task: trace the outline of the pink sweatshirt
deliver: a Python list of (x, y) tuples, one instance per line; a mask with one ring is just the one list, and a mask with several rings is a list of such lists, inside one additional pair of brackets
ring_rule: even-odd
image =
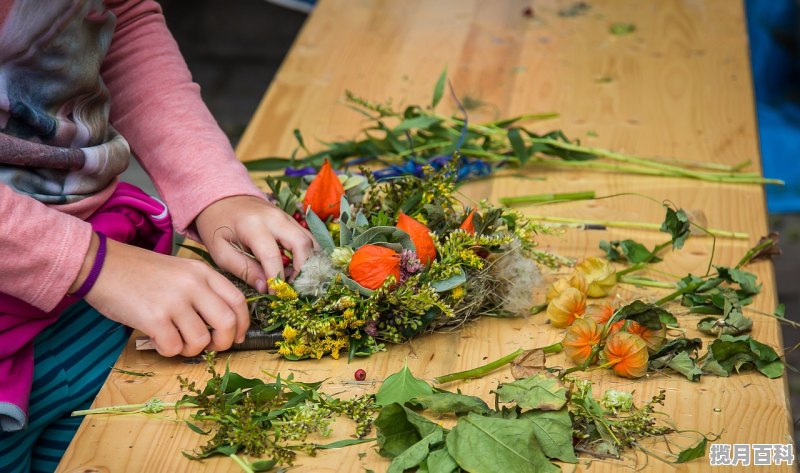
[(0, 432), (24, 428), (33, 371), (33, 340), (38, 333), (53, 322), (64, 307), (75, 300), (64, 295), (77, 276), (88, 251), (93, 225), (120, 242), (143, 235), (155, 250), (169, 251), (171, 235), (162, 205), (129, 186), (119, 184), (118, 176), (135, 154), (167, 202), (176, 230), (193, 237), (192, 222), (205, 207), (223, 198), (238, 195), (264, 196), (251, 181), (204, 103), (154, 0), (0, 0), (0, 254)]
[[(194, 83), (174, 40), (168, 31), (159, 5), (153, 0), (105, 0), (92, 8), (107, 7), (117, 18), (108, 52), (102, 60), (101, 76), (110, 93), (110, 123), (128, 143), (133, 153), (153, 180), (171, 212), (176, 230), (192, 237), (191, 225), (198, 214), (210, 204), (225, 197), (237, 195), (263, 196), (236, 158), (229, 143), (202, 101), (198, 85)], [(45, 311), (53, 309), (64, 296), (77, 275), (89, 247), (92, 227), (83, 220), (109, 198), (117, 183), (116, 176), (106, 174), (107, 184), (95, 192), (66, 204), (46, 203), (18, 192), (0, 181), (0, 246), (3, 256), (0, 266), (0, 292), (13, 296)], [(15, 3), (28, 4), (37, 9), (80, 8), (93, 2), (77, 0), (50, 0), (43, 2), (32, 0), (0, 0), (0, 25), (4, 25), (15, 10), (26, 10)], [(2, 110), (10, 105), (0, 97), (0, 128), (4, 120)], [(20, 21), (20, 31), (33, 31), (30, 25)], [(4, 79), (0, 62), (0, 88)], [(6, 53), (0, 51), (0, 60), (5, 60)], [(73, 174), (85, 173), (86, 166)], [(80, 129), (64, 139), (78, 135)], [(0, 155), (4, 152), (0, 142)]]

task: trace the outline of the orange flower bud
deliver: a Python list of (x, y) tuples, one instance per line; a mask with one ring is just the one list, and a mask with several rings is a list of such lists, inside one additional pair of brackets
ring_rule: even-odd
[(369, 244), (361, 247), (355, 251), (350, 261), (349, 267), (350, 277), (359, 284), (366, 288), (374, 290), (379, 288), (385, 281), (387, 277), (394, 276), (396, 282), (400, 280), (400, 255), (391, 249), (376, 245)]
[(579, 318), (568, 328), (562, 343), (563, 349), (566, 355), (577, 365), (583, 365), (588, 359), (594, 346), (600, 343), (601, 330), (593, 320), (588, 318)]
[(582, 273), (575, 271), (570, 275), (556, 280), (550, 287), (546, 295), (546, 299), (548, 302), (555, 298), (568, 287), (573, 287), (579, 290), (583, 294), (587, 294), (588, 285), (586, 280)]
[(474, 234), (475, 232), (473, 221), (474, 213), (475, 215), (475, 210), (472, 210), (467, 216), (462, 223), (459, 228), (463, 230), (469, 234)]
[(604, 302), (599, 304), (591, 304), (587, 307), (586, 312), (586, 317), (591, 318), (595, 323), (600, 324), (605, 324), (613, 315), (616, 309), (608, 302)]
[(644, 340), (637, 335), (625, 332), (618, 332), (608, 337), (603, 351), (603, 355), (606, 361), (617, 375), (628, 378), (639, 378), (645, 375), (647, 371), (649, 358), (646, 344)]
[(417, 257), (423, 265), (427, 265), (436, 258), (436, 251), (432, 237), (430, 235), (430, 229), (412, 217), (411, 217), (400, 211), (396, 227), (408, 233), (416, 248)]
[(340, 209), (341, 199), (345, 192), (343, 186), (336, 175), (327, 159), (326, 160), (318, 173), (307, 188), (304, 200), (304, 207), (307, 211), (309, 207), (321, 220), (325, 220), (329, 217), (338, 218), (340, 214)]
[(625, 329), (629, 333), (637, 335), (645, 341), (649, 353), (651, 354), (656, 352), (664, 345), (666, 338), (666, 326), (662, 324), (660, 329), (656, 330), (650, 329), (634, 321), (629, 321)]
[(551, 301), (547, 308), (547, 314), (553, 326), (557, 328), (564, 328), (570, 326), (576, 319), (584, 314), (586, 303), (586, 297), (575, 288), (569, 287), (562, 292), (559, 296)]

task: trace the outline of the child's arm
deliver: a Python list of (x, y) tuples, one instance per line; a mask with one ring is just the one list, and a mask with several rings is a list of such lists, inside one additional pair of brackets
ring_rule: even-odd
[[(287, 215), (266, 202), (236, 158), (228, 141), (202, 101), (198, 85), (191, 81), (191, 76), (165, 23), (158, 3), (150, 0), (107, 0), (107, 4), (117, 16), (117, 27), (101, 73), (112, 96), (111, 121), (127, 140), (143, 166), (153, 179), (171, 211), (178, 231), (200, 239), (220, 266), (245, 280), (253, 287), (264, 291), (266, 278), (284, 276), (278, 244), (292, 251), (295, 271), (311, 253), (314, 242), (310, 234)], [(255, 264), (234, 249), (227, 241), (241, 243), (256, 256), (261, 264)]]

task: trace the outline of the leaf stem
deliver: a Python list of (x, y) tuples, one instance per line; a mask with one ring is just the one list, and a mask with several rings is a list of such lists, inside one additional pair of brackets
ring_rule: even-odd
[(243, 460), (237, 455), (234, 453), (229, 455), (230, 458), (246, 473), (254, 473), (254, 470)]
[[(619, 221), (583, 219), (537, 215), (528, 215), (529, 218), (546, 222), (561, 223), (576, 225), (590, 225), (620, 228), (651, 230), (661, 231), (661, 224), (645, 222)], [(737, 239), (748, 239), (750, 235), (744, 232), (738, 232), (716, 229), (708, 229), (709, 233), (715, 236)]]
[(558, 193), (553, 193), (530, 195), (514, 197), (505, 197), (500, 199), (500, 204), (507, 206), (511, 206), (530, 203), (537, 203), (557, 201), (557, 202), (593, 199), (595, 198), (595, 191), (580, 191), (582, 192)]
[(437, 384), (442, 384), (458, 380), (481, 377), (513, 361), (518, 356), (524, 352), (524, 350), (520, 348), (514, 352), (504, 356), (496, 360), (481, 366), (472, 369), (445, 375), (434, 378), (434, 382)]
[[(154, 403), (151, 401), (145, 403), (110, 406), (91, 409), (72, 411), (71, 416), (73, 417), (98, 414), (130, 414), (148, 412), (159, 412), (153, 410)], [(166, 403), (158, 402), (159, 411), (168, 408), (176, 407), (176, 402), (170, 402)]]
[(655, 280), (633, 276), (618, 276), (618, 282), (632, 285), (650, 287), (671, 289), (675, 289), (676, 285), (673, 283)]

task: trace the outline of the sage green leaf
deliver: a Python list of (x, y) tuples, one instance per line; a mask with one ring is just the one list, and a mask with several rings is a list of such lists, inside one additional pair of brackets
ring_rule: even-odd
[(445, 66), (436, 83), (434, 88), (431, 108), (435, 108), (442, 99), (446, 82), (447, 72), (447, 67)]
[(437, 124), (441, 123), (441, 119), (436, 117), (425, 115), (416, 116), (416, 117), (405, 119), (392, 130), (396, 133), (403, 132), (414, 129), (425, 129)]
[(381, 406), (386, 406), (393, 403), (398, 403), (402, 405), (414, 398), (432, 394), (434, 389), (425, 381), (415, 378), (408, 368), (406, 363), (403, 368), (398, 372), (391, 375), (385, 379), (381, 387), (376, 394), (376, 403)]
[(409, 235), (401, 229), (391, 226), (379, 226), (370, 228), (362, 233), (353, 237), (352, 246), (355, 250), (366, 244), (387, 243), (397, 243), (401, 244), (403, 248), (409, 249), (415, 251), (415, 246)]
[(394, 458), (389, 467), (386, 473), (402, 473), (406, 470), (417, 466), (427, 458), (431, 447), (442, 442), (444, 438), (443, 430), (439, 429), (432, 432)]
[(323, 250), (329, 255), (332, 253), (335, 248), (334, 242), (326, 225), (309, 207), (305, 216), (309, 231), (310, 231)]
[(692, 460), (703, 457), (705, 456), (708, 439), (704, 436), (702, 440), (696, 445), (683, 450), (679, 454), (676, 463), (685, 463)]
[(446, 279), (437, 281), (430, 283), (431, 287), (437, 292), (444, 292), (455, 288), (465, 283), (466, 281), (466, 275), (462, 269), (459, 273)]
[(379, 450), (379, 454), (385, 457), (393, 458), (399, 455), (425, 437), (438, 430), (443, 430), (441, 427), (413, 411), (397, 403), (393, 403), (382, 408), (374, 423), (377, 431), (377, 438)]
[(566, 403), (567, 388), (560, 380), (546, 373), (540, 373), (534, 376), (518, 380), (511, 383), (500, 385), (496, 390), (499, 402), (516, 402), (518, 406), (524, 409), (555, 410), (561, 409)]
[(465, 414), (472, 412), (480, 414), (489, 412), (489, 407), (481, 398), (448, 392), (436, 392), (431, 394), (414, 398), (412, 402), (419, 405), (424, 409), (439, 414), (446, 414), (451, 413), (457, 415)]
[(429, 453), (426, 461), (427, 465), (427, 469), (429, 473), (453, 473), (459, 470), (458, 464), (456, 462), (445, 447), (433, 450)]
[(544, 454), (537, 442), (532, 422), (520, 419), (508, 419), (485, 417), (475, 414), (470, 414), (465, 417), (461, 417), (456, 425), (447, 436), (446, 442), (448, 451), (461, 468), (472, 473), (528, 473), (532, 472), (553, 473), (560, 472), (559, 468), (552, 464)]
[(370, 289), (366, 288), (350, 278), (342, 273), (338, 274), (345, 286), (352, 290), (357, 291), (361, 294), (367, 297), (371, 296), (375, 291)]
[(572, 422), (568, 409), (564, 408), (557, 411), (541, 411), (537, 410), (524, 413), (521, 418), (532, 423), (537, 441), (543, 452), (547, 457), (558, 459), (565, 462), (572, 463), (576, 463), (577, 459), (573, 447), (572, 439), (573, 441)]

